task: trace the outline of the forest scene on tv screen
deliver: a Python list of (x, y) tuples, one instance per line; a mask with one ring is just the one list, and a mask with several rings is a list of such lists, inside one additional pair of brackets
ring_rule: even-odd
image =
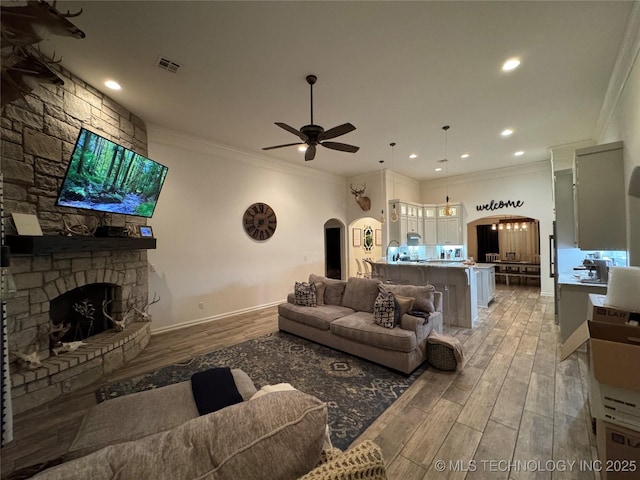
[(87, 130), (81, 129), (66, 175), (58, 197), (57, 205), (147, 217), (152, 217), (168, 168)]

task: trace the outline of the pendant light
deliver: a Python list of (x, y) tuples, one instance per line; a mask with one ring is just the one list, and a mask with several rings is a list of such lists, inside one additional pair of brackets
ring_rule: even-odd
[(443, 209), (443, 215), (448, 217), (453, 215), (453, 210), (449, 204), (448, 178), (448, 160), (447, 156), (448, 144), (447, 132), (451, 126), (446, 125), (442, 127), (445, 133), (445, 157), (443, 161), (445, 164), (445, 172), (446, 178), (445, 176), (446, 186), (446, 203)]
[[(382, 204), (384, 208), (384, 206), (385, 199), (383, 181), (383, 168), (384, 160), (379, 160), (380, 166), (380, 174), (381, 190), (381, 194)], [(384, 209), (383, 207), (381, 210), (381, 215), (379, 219), (380, 223), (383, 224), (385, 223)]]
[[(396, 222), (399, 220), (399, 216), (396, 209), (395, 196), (395, 173), (394, 171), (393, 180), (393, 196), (394, 202), (390, 217), (391, 222)], [(391, 155), (392, 163), (391, 168), (395, 167), (394, 166), (394, 148), (396, 144), (397, 143), (393, 142), (391, 144), (390, 142), (391, 150)]]

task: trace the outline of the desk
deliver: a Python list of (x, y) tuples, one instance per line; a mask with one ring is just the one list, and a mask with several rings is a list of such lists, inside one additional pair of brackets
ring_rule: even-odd
[(531, 278), (540, 280), (540, 264), (521, 261), (495, 261), (491, 263), (495, 264), (495, 276), (504, 276), (507, 285), (509, 285), (509, 281), (510, 277), (517, 278), (521, 278), (525, 280)]

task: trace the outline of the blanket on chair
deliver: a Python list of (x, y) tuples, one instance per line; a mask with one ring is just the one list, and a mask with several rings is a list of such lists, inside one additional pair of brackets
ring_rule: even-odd
[(193, 374), (191, 378), (191, 384), (195, 402), (200, 415), (205, 415), (216, 411), (231, 405), (244, 401), (236, 386), (230, 367), (223, 367), (221, 368), (214, 368)]

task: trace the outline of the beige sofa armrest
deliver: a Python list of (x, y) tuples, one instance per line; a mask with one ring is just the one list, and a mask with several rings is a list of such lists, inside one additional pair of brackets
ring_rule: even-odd
[(413, 316), (407, 313), (401, 317), (400, 326), (403, 330), (407, 330), (417, 332), (418, 328), (426, 323), (426, 319), (419, 317)]

